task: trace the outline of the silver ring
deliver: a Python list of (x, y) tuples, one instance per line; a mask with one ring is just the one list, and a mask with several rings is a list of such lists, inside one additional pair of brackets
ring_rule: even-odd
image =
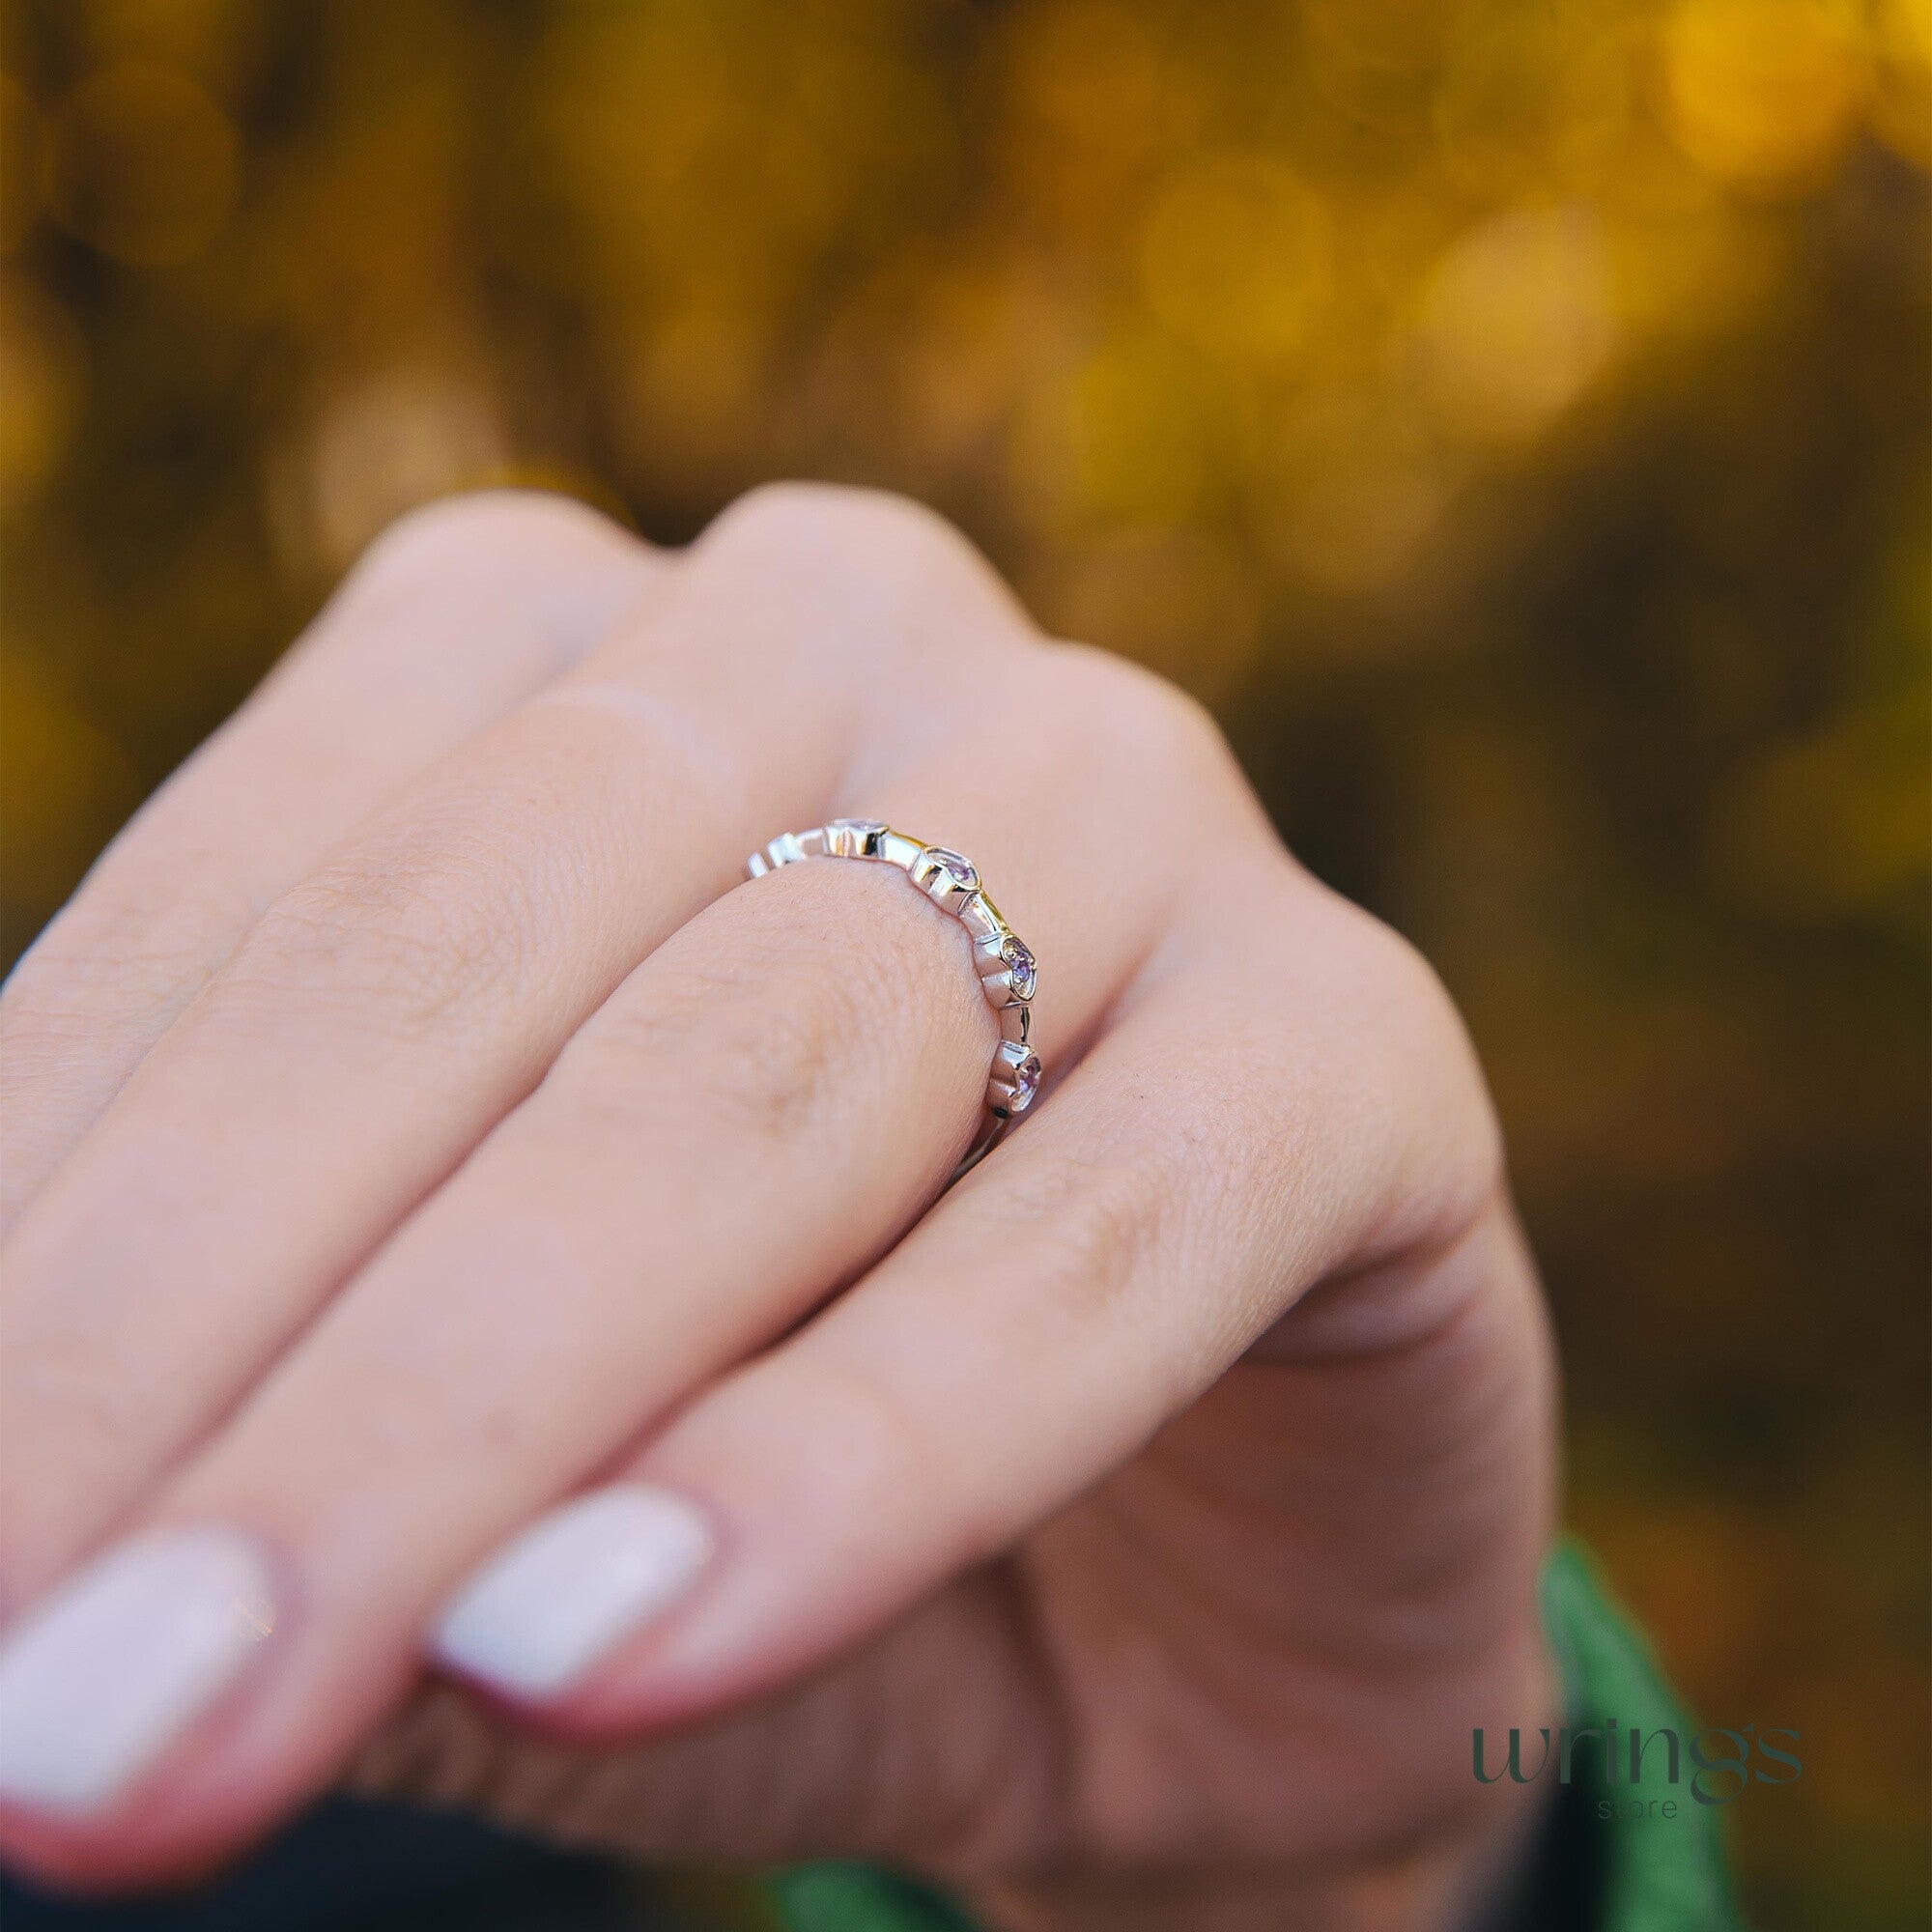
[(810, 859), (832, 858), (879, 862), (898, 867), (933, 902), (960, 921), (973, 940), (974, 961), (981, 988), (999, 1022), (1002, 1037), (989, 1073), (985, 1096), (985, 1114), (976, 1137), (952, 1177), (954, 1180), (991, 1149), (1013, 1119), (1025, 1111), (1037, 1094), (1042, 1068), (1029, 1042), (1031, 1003), (1037, 980), (1037, 960), (981, 888), (976, 867), (956, 851), (921, 842), (876, 820), (842, 818), (804, 832), (781, 834), (747, 861), (747, 875), (753, 880), (782, 867)]

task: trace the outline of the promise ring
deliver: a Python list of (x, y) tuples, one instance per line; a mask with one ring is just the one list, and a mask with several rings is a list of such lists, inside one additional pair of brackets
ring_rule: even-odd
[(968, 1151), (952, 1177), (955, 1180), (988, 1151), (1010, 1122), (1032, 1103), (1041, 1080), (1041, 1063), (1029, 1044), (1030, 1006), (1037, 976), (1036, 959), (983, 891), (975, 866), (955, 850), (923, 843), (876, 820), (842, 818), (806, 831), (780, 835), (748, 860), (747, 872), (753, 880), (790, 863), (824, 858), (874, 861), (897, 867), (933, 902), (959, 920), (973, 940), (975, 965), (983, 992), (1000, 1024), (1002, 1037), (989, 1073), (985, 1096), (985, 1116)]

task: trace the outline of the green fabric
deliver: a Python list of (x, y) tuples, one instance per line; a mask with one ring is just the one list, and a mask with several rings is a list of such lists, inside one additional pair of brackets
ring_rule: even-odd
[[(1691, 1802), (1680, 1786), (1676, 1818), (1599, 1817), (1598, 1806), (1631, 1797), (1630, 1787), (1605, 1784), (1597, 1751), (1585, 1746), (1573, 1758), (1572, 1804), (1581, 1804), (1602, 1855), (1602, 1891), (1593, 1924), (1566, 1928), (1566, 1932), (1743, 1932), (1720, 1843), (1718, 1808)], [(1694, 1731), (1643, 1639), (1606, 1589), (1582, 1547), (1566, 1541), (1550, 1555), (1542, 1590), (1546, 1627), (1562, 1670), (1572, 1730), (1615, 1719), (1621, 1734), (1668, 1728), (1687, 1741)], [(945, 1899), (900, 1877), (862, 1864), (822, 1864), (797, 1868), (766, 1881), (765, 1897), (784, 1932), (974, 1932), (970, 1921)]]
[[(1631, 1797), (1631, 1787), (1605, 1784), (1598, 1751), (1585, 1747), (1574, 1759), (1589, 1801), (1591, 1826), (1603, 1835), (1605, 1857), (1600, 1932), (1734, 1932), (1743, 1925), (1731, 1889), (1720, 1837), (1719, 1809), (1692, 1802), (1679, 1789), (1678, 1816), (1633, 1819), (1615, 1814), (1616, 1800)], [(1696, 1729), (1662, 1675), (1648, 1645), (1606, 1588), (1583, 1547), (1568, 1540), (1554, 1551), (1546, 1569), (1543, 1592), (1545, 1623), (1564, 1676), (1573, 1730), (1615, 1719), (1624, 1737), (1634, 1724), (1645, 1731), (1671, 1728), (1687, 1741)], [(1601, 1819), (1598, 1804), (1610, 1804), (1613, 1817)]]
[(780, 1875), (773, 1883), (774, 1895), (791, 1932), (975, 1932), (970, 1920), (943, 1897), (901, 1877), (868, 1866), (842, 1863), (807, 1866)]

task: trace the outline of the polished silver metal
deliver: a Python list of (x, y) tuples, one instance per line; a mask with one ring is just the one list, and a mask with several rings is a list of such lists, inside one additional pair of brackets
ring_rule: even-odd
[(1029, 1043), (1031, 1003), (1038, 972), (1034, 954), (1006, 922), (982, 887), (973, 863), (950, 848), (926, 844), (876, 820), (842, 818), (802, 832), (781, 834), (747, 861), (748, 877), (754, 879), (785, 866), (811, 859), (834, 858), (883, 863), (900, 869), (928, 898), (960, 921), (973, 940), (973, 957), (982, 989), (1000, 1024), (1002, 1037), (988, 1076), (984, 1116), (973, 1142), (952, 1178), (955, 1179), (984, 1155), (1037, 1094), (1042, 1064)]

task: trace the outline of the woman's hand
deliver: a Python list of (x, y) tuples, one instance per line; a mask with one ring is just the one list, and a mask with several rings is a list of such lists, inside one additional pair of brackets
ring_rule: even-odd
[[(1044, 641), (962, 540), (923, 511), (874, 496), (789, 486), (748, 497), (684, 555), (659, 554), (569, 504), (509, 496), (460, 500), (410, 518), (376, 547), (286, 666), (127, 830), (9, 983), (0, 1519), (0, 1845), (31, 1873), (107, 1889), (187, 1874), (235, 1852), (359, 1760), (359, 1777), (660, 1858), (888, 1855), (968, 1882), (1013, 1924), (1198, 1927), (1250, 1923), (1438, 1924), (1480, 1886), (1518, 1823), (1511, 1799), (1471, 1779), (1469, 1731), (1548, 1720), (1534, 1589), (1552, 1485), (1551, 1379), (1535, 1281), (1509, 1209), (1493, 1122), (1464, 1037), (1436, 982), (1407, 947), (1294, 867), (1205, 717), (1169, 688), (1098, 653)], [(1049, 1078), (1041, 1102), (960, 1185), (940, 1191), (975, 1129), (997, 1036), (962, 929), (888, 867), (814, 862), (741, 885), (743, 855), (778, 833), (851, 813), (965, 851), (1041, 962), (1033, 1035)], [(419, 1688), (440, 1662), (490, 1695)]]

